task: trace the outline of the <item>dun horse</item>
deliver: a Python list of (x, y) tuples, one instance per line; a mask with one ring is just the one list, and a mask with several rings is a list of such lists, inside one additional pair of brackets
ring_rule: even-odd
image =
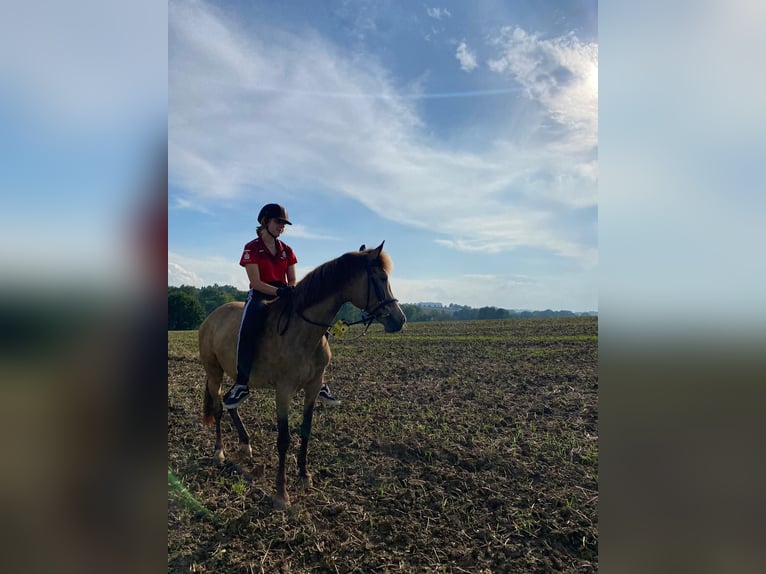
[[(288, 415), (291, 398), (303, 389), (304, 399), (300, 449), (297, 461), (299, 478), (307, 485), (311, 486), (311, 476), (307, 469), (307, 452), (314, 407), (331, 354), (328, 342), (324, 334), (341, 306), (349, 301), (384, 326), (386, 332), (398, 332), (407, 320), (391, 291), (388, 278), (393, 263), (380, 244), (376, 249), (365, 249), (364, 245), (356, 252), (347, 253), (314, 269), (297, 284), (291, 297), (267, 302), (267, 311), (249, 381), (250, 388), (272, 388), (276, 390), (277, 438), (278, 462), (275, 503), (279, 506), (288, 506), (290, 502), (286, 487), (285, 457), (289, 444)], [(215, 455), (220, 462), (224, 460), (221, 432), (222, 404), (222, 385), (224, 372), (235, 380), (237, 339), (244, 303), (232, 302), (217, 308), (205, 320), (199, 328), (200, 355), (206, 374), (203, 421), (207, 426), (215, 422)], [(230, 414), (239, 436), (240, 447), (245, 455), (252, 456), (248, 434), (236, 409), (230, 409)]]

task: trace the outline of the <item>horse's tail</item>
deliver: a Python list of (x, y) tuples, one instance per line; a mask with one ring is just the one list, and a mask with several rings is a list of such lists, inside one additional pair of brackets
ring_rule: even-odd
[(213, 425), (215, 421), (213, 410), (213, 398), (211, 394), (206, 380), (204, 387), (203, 407), (202, 424), (207, 427)]
[[(216, 407), (220, 408), (220, 403), (215, 404), (215, 395), (220, 393), (220, 389), (223, 379), (223, 371), (213, 351), (213, 339), (216, 322), (220, 320), (221, 312), (221, 306), (210, 314), (199, 327), (198, 337), (199, 341), (200, 359), (206, 375), (203, 392), (203, 409), (201, 421), (204, 426), (209, 426), (215, 423)], [(220, 419), (221, 414), (220, 409), (217, 414)]]

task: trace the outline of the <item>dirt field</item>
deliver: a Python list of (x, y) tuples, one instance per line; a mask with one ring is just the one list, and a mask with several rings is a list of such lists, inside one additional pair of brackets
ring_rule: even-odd
[(275, 510), (271, 499), (276, 471), (276, 423), (273, 391), (255, 391), (239, 410), (252, 436), (253, 459), (244, 461), (238, 454), (236, 434), (227, 416), (223, 425), (227, 460), (222, 466), (213, 461), (214, 432), (200, 426), (204, 373), (197, 357), (196, 332), (169, 332), (168, 367), (168, 572), (475, 572), (597, 572), (598, 517), (597, 318), (577, 318), (407, 324), (402, 334), (387, 334), (375, 326), (361, 339), (332, 342), (334, 356), (326, 378), (342, 405), (316, 407), (308, 463), (314, 479), (313, 489), (300, 489), (296, 468), (302, 397), (295, 398), (290, 418), (292, 441), (288, 456), (288, 487), (293, 505), (287, 510)]

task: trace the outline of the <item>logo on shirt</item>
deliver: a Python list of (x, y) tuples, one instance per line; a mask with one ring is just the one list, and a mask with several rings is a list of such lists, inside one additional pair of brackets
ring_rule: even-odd
[(250, 258), (250, 256), (249, 251), (246, 251), (243, 256), (243, 257), (245, 260), (249, 260)]
[(284, 260), (287, 258), (287, 254), (285, 250), (284, 249), (281, 253), (281, 259)]

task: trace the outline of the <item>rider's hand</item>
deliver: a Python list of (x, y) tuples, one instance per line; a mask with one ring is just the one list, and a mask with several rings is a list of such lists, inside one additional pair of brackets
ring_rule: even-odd
[(292, 294), (294, 289), (294, 286), (284, 286), (286, 287), (281, 287), (277, 288), (277, 292), (276, 293), (278, 297), (283, 298), (287, 298), (291, 297)]

